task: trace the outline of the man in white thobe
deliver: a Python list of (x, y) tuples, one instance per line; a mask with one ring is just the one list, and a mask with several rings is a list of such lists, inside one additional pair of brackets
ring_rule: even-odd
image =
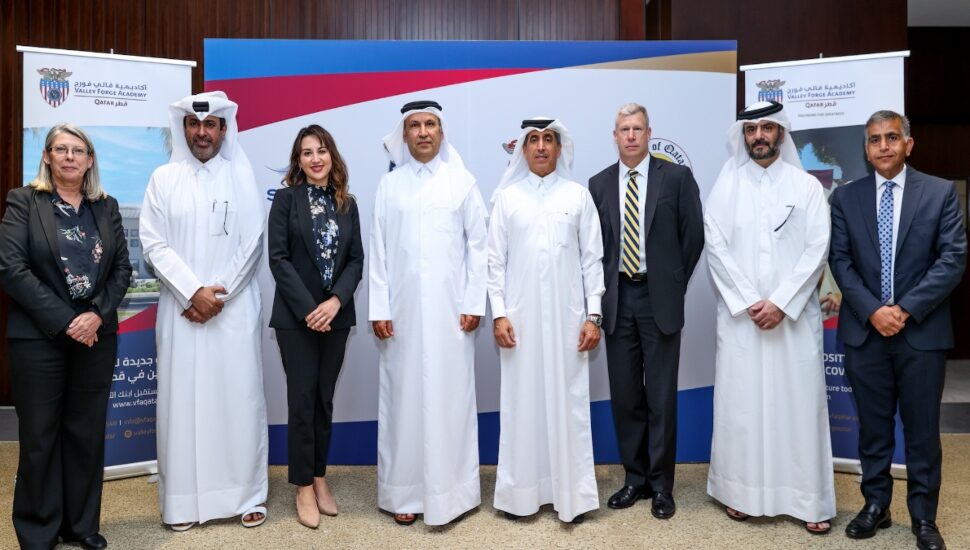
[(158, 168), (150, 178), (140, 216), (140, 236), (145, 256), (161, 281), (156, 328), (158, 364), (157, 441), (161, 521), (180, 531), (209, 520), (240, 515), (247, 528), (265, 521), (267, 492), (267, 422), (260, 356), (260, 299), (255, 274), (261, 255), (265, 212), (250, 163), (238, 143), (237, 106), (220, 91), (185, 97), (170, 107), (173, 152), (170, 162)]
[(825, 534), (836, 512), (828, 412), (823, 363), (823, 329), (817, 287), (827, 256), (830, 228), (828, 207), (821, 183), (802, 169), (781, 104), (763, 101), (745, 109), (728, 132), (730, 157), (723, 168), (706, 203), (705, 224), (706, 256), (718, 294), (713, 443), (707, 493), (725, 505), (730, 518), (741, 521), (751, 516), (789, 515), (803, 521), (810, 533)]
[(494, 321), (493, 333), (501, 350), (500, 435), (494, 506), (512, 520), (537, 513), (540, 506), (551, 502), (562, 522), (582, 523), (586, 512), (599, 508), (594, 467), (589, 398), (588, 352), (596, 347), (600, 339), (601, 299), (605, 291), (602, 262), (603, 251), (599, 218), (589, 190), (570, 179), (573, 145), (566, 127), (558, 120), (538, 118), (524, 121), (511, 160), (494, 195), (488, 242), (488, 289)]
[(396, 168), (381, 178), (376, 194), (370, 242), (369, 275), (369, 317), (379, 341), (380, 373), (378, 424), (378, 507), (393, 513), (398, 524), (411, 525), (420, 513), (427, 525), (445, 525), (481, 503), (474, 365), (474, 333), (485, 310), (487, 268), (485, 206), (473, 176), (469, 173), (457, 151), (448, 142), (441, 106), (434, 101), (418, 101), (405, 104), (399, 124), (384, 140), (385, 149)]

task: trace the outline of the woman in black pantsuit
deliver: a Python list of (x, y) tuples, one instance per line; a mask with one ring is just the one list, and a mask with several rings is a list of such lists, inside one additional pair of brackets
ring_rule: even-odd
[(293, 144), (289, 168), (283, 183), (285, 187), (276, 192), (269, 217), (268, 234), (269, 263), (276, 283), (276, 289), (270, 326), (275, 328), (287, 381), (289, 482), (297, 486), (296, 505), (300, 523), (311, 528), (318, 527), (321, 513), (331, 516), (337, 515), (337, 506), (325, 478), (332, 423), (332, 401), (350, 330), (355, 323), (354, 293), (361, 279), (364, 255), (360, 234), (358, 209), (354, 197), (349, 194), (347, 169), (329, 132), (316, 124), (300, 130)]
[(107, 547), (107, 541), (99, 534), (103, 471), (106, 410), (117, 349), (117, 309), (130, 283), (131, 269), (117, 201), (102, 191), (93, 144), (83, 131), (69, 123), (53, 127), (47, 134), (37, 177), (29, 186), (12, 190), (7, 196), (7, 208), (0, 227), (0, 283), (10, 298), (7, 334), (12, 386), (19, 427), (20, 454), (13, 506), (13, 523), (21, 546), (26, 549), (50, 549), (61, 539), (95, 549)]

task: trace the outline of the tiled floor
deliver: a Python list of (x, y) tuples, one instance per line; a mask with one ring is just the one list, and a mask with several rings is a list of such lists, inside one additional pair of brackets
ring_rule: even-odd
[[(948, 361), (946, 383), (943, 394), (941, 412), (941, 432), (946, 433), (970, 433), (970, 360)], [(13, 407), (0, 407), (0, 441), (17, 441), (17, 427), (16, 414)]]

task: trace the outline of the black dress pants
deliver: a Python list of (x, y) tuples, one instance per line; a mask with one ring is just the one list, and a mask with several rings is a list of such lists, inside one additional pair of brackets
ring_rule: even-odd
[(52, 549), (60, 537), (67, 541), (79, 540), (99, 532), (104, 460), (105, 424), (108, 398), (117, 351), (116, 334), (99, 335), (99, 341), (90, 348), (74, 341), (62, 333), (52, 340), (9, 339), (8, 344), (13, 395), (19, 424), (20, 455), (13, 505), (13, 523), (21, 546), (25, 549)]
[(332, 425), (333, 397), (339, 373), (343, 362), (350, 329), (346, 328), (323, 333), (303, 328), (299, 329), (275, 329), (287, 382), (288, 418), (288, 445), (289, 483), (303, 487), (312, 484), (313, 478), (325, 476)]
[(656, 323), (646, 282), (633, 282), (620, 274), (617, 316), (614, 331), (606, 336), (606, 343), (611, 403), (622, 463), (625, 471), (625, 485), (642, 486), (653, 492), (672, 492), (673, 488), (676, 455), (677, 391), (680, 342), (680, 332), (668, 335), (662, 333)]
[(845, 346), (845, 367), (859, 415), (859, 453), (863, 472), (861, 489), (866, 502), (887, 509), (891, 503), (893, 480), (890, 473), (892, 457), (895, 447), (895, 416), (897, 408), (902, 421), (907, 472), (907, 503), (912, 520), (935, 521), (941, 483), (942, 451), (940, 437), (940, 406), (945, 377), (945, 350), (925, 351), (914, 349), (902, 334), (885, 338), (872, 329), (861, 347)]

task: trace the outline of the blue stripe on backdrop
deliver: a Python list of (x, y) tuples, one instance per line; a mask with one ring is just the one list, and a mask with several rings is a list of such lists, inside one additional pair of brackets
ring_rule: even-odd
[[(711, 441), (709, 435), (712, 431), (713, 421), (713, 386), (679, 391), (678, 396), (678, 421), (677, 462), (709, 462)], [(329, 459), (330, 464), (375, 464), (377, 456), (377, 421), (372, 421), (334, 423)], [(619, 457), (612, 415), (609, 401), (591, 402), (591, 417), (594, 446), (595, 463), (619, 463)], [(496, 464), (498, 455), (499, 412), (479, 413), (478, 419), (480, 463), (485, 464)], [(287, 425), (270, 425), (269, 430), (270, 464), (283, 465), (287, 463)]]
[[(633, 59), (736, 50), (736, 41), (668, 41), (546, 42), (496, 41), (483, 48), (481, 42), (471, 41), (447, 42), (448, 48), (441, 48), (442, 41), (384, 41), (205, 39), (205, 81), (303, 75), (431, 70), (522, 68), (537, 69), (550, 69)], [(331, 52), (331, 55), (305, 55), (308, 51)]]

